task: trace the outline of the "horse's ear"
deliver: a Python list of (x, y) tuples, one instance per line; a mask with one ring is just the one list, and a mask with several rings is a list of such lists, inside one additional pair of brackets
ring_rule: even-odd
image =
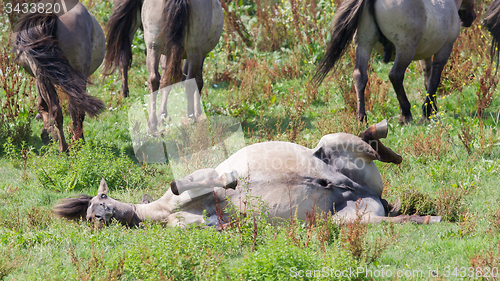
[(101, 179), (101, 180), (99, 188), (97, 193), (100, 194), (102, 193), (107, 194), (108, 192), (108, 187), (106, 182), (103, 176)]
[(313, 152), (313, 155), (318, 158), (322, 161), (326, 163), (327, 164), (329, 164), (330, 160), (323, 146), (317, 146)]

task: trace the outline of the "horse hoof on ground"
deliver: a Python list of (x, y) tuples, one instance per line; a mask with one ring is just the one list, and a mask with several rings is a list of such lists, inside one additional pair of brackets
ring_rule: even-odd
[(424, 116), (422, 116), (418, 122), (419, 125), (421, 125), (429, 123), (430, 120), (428, 120), (430, 119)]
[(398, 119), (399, 123), (402, 125), (407, 125), (412, 123), (413, 121), (413, 119), (411, 115), (407, 116), (401, 115)]
[(359, 122), (366, 123), (367, 121), (367, 115), (365, 114), (357, 114), (357, 118)]

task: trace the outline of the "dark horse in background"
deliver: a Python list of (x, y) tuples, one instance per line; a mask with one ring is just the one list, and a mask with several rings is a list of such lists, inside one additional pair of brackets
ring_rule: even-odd
[(485, 15), (484, 20), (484, 26), (489, 30), (491, 35), (492, 35), (491, 56), (494, 61), (496, 59), (497, 68), (498, 67), (499, 57), (499, 53), (500, 29), (500, 0), (494, 0)]
[[(162, 94), (161, 108), (157, 118), (156, 111), (156, 95), (158, 90), (186, 79), (196, 78), (197, 89), (186, 89), (188, 105), (187, 111), (189, 116), (195, 120), (201, 113), (201, 107), (197, 90), (200, 94), (203, 86), (202, 69), (205, 57), (217, 44), (222, 32), (224, 17), (222, 8), (219, 0), (119, 0), (106, 26), (107, 36), (106, 56), (104, 62), (105, 73), (110, 74), (119, 66), (122, 74), (122, 87), (121, 92), (124, 97), (128, 96), (127, 72), (132, 59), (131, 43), (135, 33), (142, 23), (146, 47), (147, 65), (149, 74), (148, 85), (150, 96), (150, 110), (149, 125), (150, 131), (155, 132), (157, 127), (157, 120), (167, 118), (167, 106), (168, 91), (166, 88)], [(159, 73), (160, 57), (162, 69), (161, 78)], [(183, 69), (181, 64), (183, 57), (185, 60)]]
[(394, 58), (394, 64), (389, 74), (389, 78), (394, 88), (400, 105), (401, 113), (400, 121), (406, 123), (412, 121), (411, 107), (404, 89), (403, 84), (405, 70), (413, 60), (420, 60), (422, 65), (427, 93), (422, 109), (423, 113), (422, 122), (438, 111), (435, 100), (436, 90), (440, 82), (441, 73), (449, 57), (460, 30), (460, 21), (465, 28), (470, 26), (476, 17), (474, 10), (474, 0), (345, 0), (338, 8), (334, 18), (332, 36), (325, 55), (320, 63), (312, 80), (316, 85), (320, 84), (342, 56), (354, 36), (354, 41), (356, 49), (356, 61), (354, 71), (354, 78), (357, 97), (357, 116), (360, 121), (366, 121), (364, 93), (368, 79), (367, 70), (371, 52), (375, 48), (378, 53), (383, 54), (385, 63)]
[[(18, 20), (15, 30), (14, 50), (21, 64), (27, 72), (34, 76), (39, 97), (38, 102), (38, 110), (43, 120), (42, 140), (46, 145), (50, 140), (49, 132), (54, 139), (58, 139), (60, 152), (67, 151), (68, 147), (63, 132), (63, 117), (56, 88), (67, 94), (69, 101), (69, 113), (72, 121), (73, 139), (83, 138), (83, 123), (86, 112), (91, 116), (95, 116), (104, 109), (103, 103), (99, 100), (90, 96), (86, 92), (87, 79), (100, 65), (104, 57), (104, 33), (98, 22), (87, 10), (82, 4), (75, 0), (67, 0), (62, 2), (58, 0), (47, 0), (40, 3), (51, 3), (53, 8), (58, 4), (65, 7), (66, 13), (61, 8), (59, 13), (29, 13), (23, 16)], [(55, 127), (51, 124), (55, 120)]]

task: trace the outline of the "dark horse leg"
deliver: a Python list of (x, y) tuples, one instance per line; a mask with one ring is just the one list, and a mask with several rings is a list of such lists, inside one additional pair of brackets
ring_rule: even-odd
[(84, 112), (73, 106), (72, 107), (71, 102), (68, 107), (69, 113), (71, 118), (73, 134), (73, 140), (84, 139), (83, 130), (83, 122), (85, 118), (85, 112)]
[(188, 112), (188, 116), (192, 117), (196, 121), (198, 117), (202, 114), (200, 97), (203, 86), (203, 80), (202, 69), (204, 60), (204, 56), (200, 53), (188, 55), (188, 61), (187, 80), (195, 78), (196, 82), (196, 87), (194, 87), (190, 84), (186, 84), (186, 93), (188, 106), (187, 110)]
[[(48, 82), (44, 77), (37, 75), (36, 80), (37, 89), (40, 94), (39, 97), (38, 110), (42, 117), (44, 123), (41, 137), (43, 142), (46, 144), (50, 142), (49, 133), (53, 136), (53, 138), (59, 140), (59, 152), (66, 152), (68, 148), (63, 131), (63, 117), (62, 110), (59, 104), (59, 99), (56, 91), (53, 85)], [(51, 120), (55, 120), (55, 125), (52, 129)]]
[(423, 72), (424, 78), (424, 85), (427, 92), (428, 90), (428, 83), (431, 71), (432, 65), (432, 58), (427, 58), (429, 59), (421, 60), (420, 59), (420, 64)]
[(437, 113), (438, 109), (435, 100), (437, 87), (439, 86), (441, 74), (446, 63), (452, 51), (453, 43), (447, 44), (439, 51), (434, 56), (432, 62), (432, 69), (431, 69), (426, 97), (423, 105), (422, 106), (423, 115), (421, 120), (425, 120), (429, 119), (432, 115)]
[(414, 50), (400, 50), (396, 45), (396, 55), (395, 59), (394, 64), (389, 74), (389, 78), (392, 83), (398, 99), (400, 105), (401, 115), (399, 119), (401, 123), (410, 123), (413, 119), (411, 112), (411, 106), (406, 94), (403, 84), (404, 76), (406, 70), (409, 65), (412, 61), (415, 53), (416, 46), (415, 44)]

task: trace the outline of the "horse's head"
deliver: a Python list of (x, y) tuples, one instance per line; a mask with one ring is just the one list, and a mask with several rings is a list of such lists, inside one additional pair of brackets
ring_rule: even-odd
[(106, 181), (102, 178), (97, 194), (98, 195), (94, 197), (89, 201), (89, 205), (87, 209), (86, 218), (89, 221), (94, 221), (102, 223), (107, 223), (114, 217), (115, 213), (115, 206), (117, 201), (109, 197), (108, 196), (108, 187)]
[(66, 198), (60, 201), (58, 205), (54, 208), (54, 212), (57, 216), (75, 220), (79, 220), (85, 217), (87, 221), (94, 221), (103, 224), (109, 223), (113, 218), (125, 225), (131, 226), (135, 226), (139, 224), (140, 220), (134, 210), (133, 204), (122, 203), (108, 196), (108, 187), (106, 181), (102, 178), (97, 194), (97, 196), (93, 197), (82, 195), (76, 198)]
[(463, 0), (459, 8), (459, 16), (462, 22), (462, 26), (466, 27), (470, 27), (475, 19), (476, 19), (476, 14), (474, 10), (474, 4), (475, 0)]

